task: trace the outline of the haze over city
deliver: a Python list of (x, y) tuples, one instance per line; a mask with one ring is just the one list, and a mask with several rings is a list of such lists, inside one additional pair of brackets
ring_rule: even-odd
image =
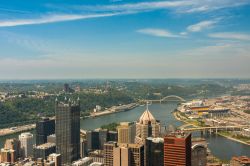
[(249, 28), (250, 0), (221, 0), (217, 1), (205, 0), (163, 0), (159, 1), (151, 0), (144, 1), (121, 0), (98, 0), (52, 1), (12, 0), (10, 1), (1, 1), (0, 10), (0, 67), (0, 79), (50, 79), (81, 78), (249, 78), (250, 64), (250, 33)]

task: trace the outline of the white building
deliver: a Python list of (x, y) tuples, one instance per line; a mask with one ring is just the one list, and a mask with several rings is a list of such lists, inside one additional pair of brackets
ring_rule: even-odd
[(83, 158), (74, 162), (73, 162), (72, 166), (89, 166), (92, 162), (93, 164), (93, 159), (89, 157), (84, 157), (86, 158)]
[(24, 133), (23, 132), (20, 136), (19, 134), (19, 139), (21, 143), (21, 153), (23, 157), (31, 157), (33, 153), (33, 134), (32, 134), (28, 132)]
[(243, 128), (242, 131), (242, 135), (246, 137), (250, 137), (250, 128)]

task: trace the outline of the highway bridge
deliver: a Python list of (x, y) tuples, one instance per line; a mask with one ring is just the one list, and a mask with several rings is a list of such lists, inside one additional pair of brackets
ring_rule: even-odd
[(248, 125), (238, 125), (234, 126), (215, 126), (203, 127), (199, 127), (185, 128), (181, 128), (182, 131), (193, 132), (197, 131), (206, 132), (212, 133), (213, 132), (217, 133), (219, 131), (224, 130), (228, 131), (226, 130), (240, 130), (244, 128), (249, 128), (250, 126)]
[(151, 102), (149, 103), (156, 102), (161, 103), (165, 101), (176, 101), (183, 102), (187, 101), (183, 98), (179, 96), (173, 95), (168, 95), (170, 96), (166, 96), (160, 99), (155, 99), (149, 100), (151, 99), (145, 99), (141, 101), (146, 102)]

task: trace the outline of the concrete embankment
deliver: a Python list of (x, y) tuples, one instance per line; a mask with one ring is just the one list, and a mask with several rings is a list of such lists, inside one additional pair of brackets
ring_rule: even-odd
[(35, 128), (37, 126), (34, 124), (28, 124), (30, 125), (26, 125), (14, 127), (2, 129), (0, 129), (0, 136), (4, 136), (17, 133), (31, 130)]

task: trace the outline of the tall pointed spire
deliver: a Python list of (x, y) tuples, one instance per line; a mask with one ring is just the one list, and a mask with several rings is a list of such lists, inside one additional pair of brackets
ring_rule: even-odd
[(149, 110), (148, 106), (148, 102), (147, 101), (146, 109), (139, 119), (139, 122), (145, 124), (147, 124), (149, 122), (155, 122), (156, 120)]
[(149, 102), (147, 100), (146, 106), (146, 110), (150, 110), (148, 108)]

